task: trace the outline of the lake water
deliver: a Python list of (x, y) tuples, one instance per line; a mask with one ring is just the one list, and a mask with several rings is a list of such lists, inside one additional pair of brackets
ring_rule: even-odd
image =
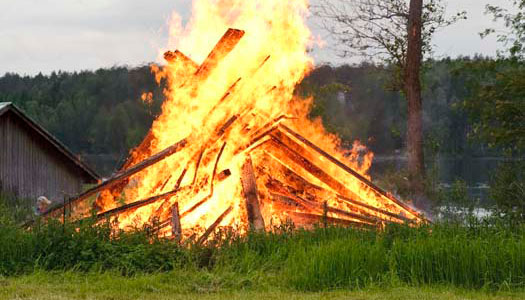
[[(505, 160), (500, 157), (440, 157), (435, 160), (425, 162), (427, 169), (431, 169), (433, 166), (437, 166), (438, 179), (441, 185), (448, 189), (454, 181), (458, 179), (463, 180), (467, 185), (469, 195), (475, 199), (480, 199), (481, 203), (486, 203), (489, 201), (488, 196), (488, 185), (491, 176), (495, 171), (500, 163)], [(388, 170), (395, 170), (400, 171), (406, 168), (407, 162), (407, 158), (402, 156), (379, 156), (375, 158), (370, 171), (371, 177), (379, 176)]]

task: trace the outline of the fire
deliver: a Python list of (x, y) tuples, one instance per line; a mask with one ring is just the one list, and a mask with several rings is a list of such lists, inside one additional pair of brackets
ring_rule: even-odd
[[(194, 0), (192, 18), (184, 26), (176, 13), (171, 17), (169, 49), (161, 49), (166, 66), (151, 66), (158, 82), (166, 81), (165, 99), (162, 106), (162, 114), (155, 120), (147, 137), (132, 153), (121, 171), (112, 179), (93, 190), (100, 191), (94, 204), (102, 217), (109, 217), (121, 229), (156, 223), (160, 234), (200, 235), (204, 240), (215, 228), (227, 226), (243, 232), (251, 226), (268, 229), (290, 219), (299, 225), (308, 226), (322, 218), (341, 224), (375, 226), (383, 222), (420, 222), (418, 213), (372, 184), (367, 173), (374, 155), (356, 141), (352, 150), (342, 150), (339, 138), (326, 132), (320, 120), (308, 120), (312, 99), (302, 99), (293, 94), (296, 86), (312, 68), (313, 63), (307, 52), (314, 39), (306, 24), (308, 5), (307, 0)], [(75, 205), (76, 215), (86, 215), (86, 206)], [(151, 98), (146, 92), (142, 99), (148, 102)]]

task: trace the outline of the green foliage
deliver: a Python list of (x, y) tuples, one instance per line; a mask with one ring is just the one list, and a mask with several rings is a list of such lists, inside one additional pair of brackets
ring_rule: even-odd
[(440, 211), (435, 212), (439, 213), (441, 219), (451, 223), (462, 224), (466, 221), (475, 218), (474, 213), (474, 209), (480, 204), (469, 196), (466, 183), (462, 180), (456, 179), (448, 189), (440, 189), (438, 193), (438, 202)]
[(83, 224), (79, 226), (65, 225), (55, 222), (44, 225), (38, 224), (30, 231), (24, 231), (12, 227), (1, 227), (0, 232), (0, 239), (2, 243), (0, 254), (0, 274), (19, 274), (37, 269), (50, 270), (62, 270), (71, 269), (81, 271), (117, 270), (123, 274), (133, 274), (137, 272), (154, 272), (172, 270), (177, 263), (175, 259), (178, 248), (171, 243), (163, 241), (147, 235), (145, 231), (118, 234), (118, 238), (110, 238), (111, 231), (107, 225), (95, 226), (91, 224)]
[(289, 287), (299, 290), (316, 291), (335, 288), (359, 288), (373, 286), (393, 286), (404, 284), (413, 286), (432, 285), (448, 285), (471, 288), (525, 287), (525, 228), (515, 223), (496, 222), (476, 222), (472, 220), (466, 224), (441, 224), (412, 228), (402, 225), (390, 225), (381, 231), (367, 231), (340, 227), (316, 228), (311, 231), (298, 230), (286, 225), (271, 232), (251, 232), (243, 237), (224, 231), (206, 245), (188, 244), (181, 246), (171, 241), (155, 237), (147, 227), (128, 233), (111, 231), (108, 224), (96, 225), (89, 222), (63, 225), (57, 222), (36, 225), (29, 231), (21, 229), (14, 225), (0, 226), (0, 274), (9, 276), (44, 271), (114, 272), (127, 276), (145, 273), (162, 273), (171, 271), (202, 281), (201, 275), (211, 280), (210, 285), (227, 285), (243, 287), (261, 283), (273, 286)]
[(10, 226), (15, 224), (19, 224), (25, 222), (32, 213), (32, 207), (27, 203), (31, 203), (31, 201), (27, 201), (23, 199), (18, 199), (10, 194), (0, 192), (0, 226)]
[[(76, 153), (94, 155), (103, 154), (112, 156), (114, 162), (126, 156), (130, 148), (139, 143), (149, 128), (154, 117), (160, 110), (162, 94), (162, 87), (158, 86), (148, 66), (134, 68), (120, 67), (70, 73), (66, 72), (52, 73), (46, 76), (39, 74), (33, 77), (7, 73), (0, 78), (0, 101), (14, 103)], [(152, 92), (154, 102), (150, 105), (143, 103), (140, 99), (143, 92)], [(101, 168), (105, 176), (111, 170)]]
[(498, 207), (502, 212), (504, 214), (518, 221), (522, 221), (525, 220), (525, 161), (521, 160), (513, 160), (502, 163), (493, 176), (490, 183), (490, 195), (492, 199), (494, 199)]
[[(497, 37), (499, 41), (509, 47), (508, 50), (509, 54), (513, 57), (521, 60), (525, 58), (525, 0), (510, 0), (515, 8), (511, 10), (508, 10), (495, 5), (486, 4), (486, 13), (491, 14), (493, 17), (494, 21), (503, 20), (504, 23), (508, 30), (509, 31), (498, 31)], [(495, 28), (489, 28), (480, 34), (483, 37), (496, 33)]]
[(483, 60), (473, 63), (469, 63), (465, 66), (468, 70), (467, 84), (472, 92), (463, 103), (464, 108), (468, 111), (472, 126), (472, 134), (492, 147), (497, 147), (514, 152), (519, 152), (525, 150), (525, 128), (523, 122), (525, 118), (525, 76), (525, 64), (513, 60)]

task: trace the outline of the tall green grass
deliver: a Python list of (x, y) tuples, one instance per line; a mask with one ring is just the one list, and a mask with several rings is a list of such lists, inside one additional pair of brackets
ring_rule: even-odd
[(355, 288), (377, 285), (407, 284), (412, 286), (435, 285), (450, 285), (469, 288), (494, 288), (507, 287), (512, 288), (525, 286), (525, 226), (511, 223), (491, 222), (471, 222), (467, 224), (438, 224), (414, 229), (404, 226), (389, 226), (383, 231), (365, 231), (356, 229), (335, 227), (315, 229), (311, 231), (298, 230), (285, 226), (268, 233), (252, 232), (245, 236), (239, 236), (226, 232), (220, 237), (204, 246), (192, 245), (180, 246), (171, 241), (157, 238), (145, 227), (129, 233), (113, 233), (108, 224), (94, 226), (91, 222), (73, 225), (54, 222), (36, 225), (30, 230), (22, 230), (15, 223), (0, 219), (0, 275), (10, 276), (30, 273), (37, 270), (114, 271), (126, 275), (165, 272), (175, 269), (187, 272), (201, 272), (225, 277), (252, 278), (270, 285), (277, 284), (300, 290), (313, 291), (335, 288)]
[(520, 287), (525, 285), (525, 236), (522, 229), (496, 228), (477, 224), (475, 228), (456, 225), (435, 225), (431, 227), (417, 229), (389, 227), (385, 232), (376, 233), (375, 237), (350, 235), (344, 238), (330, 241), (321, 245), (305, 248), (294, 252), (287, 261), (286, 277), (295, 287), (306, 290), (317, 290), (325, 288), (344, 287), (350, 288), (361, 287), (371, 284), (387, 284), (393, 282), (401, 282), (416, 286), (425, 285), (451, 285), (470, 288), (488, 287), (493, 288), (503, 286)]

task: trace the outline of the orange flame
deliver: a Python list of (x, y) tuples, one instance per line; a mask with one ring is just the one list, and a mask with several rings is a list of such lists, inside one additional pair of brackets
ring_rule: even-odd
[[(243, 164), (250, 155), (256, 165), (257, 185), (266, 226), (276, 225), (289, 215), (280, 204), (268, 200), (272, 196), (303, 201), (310, 211), (319, 213), (319, 204), (325, 201), (332, 207), (351, 211), (354, 207), (336, 196), (357, 197), (373, 208), (382, 209), (414, 219), (401, 206), (392, 204), (385, 195), (381, 195), (318, 153), (300, 153), (320, 165), (329, 178), (335, 178), (333, 184), (328, 184), (292, 161), (279, 154), (267, 152), (272, 143), (249, 147), (257, 134), (269, 129), (268, 124), (282, 116), (280, 120), (340, 161), (344, 162), (366, 178), (374, 156), (356, 141), (351, 151), (343, 151), (338, 137), (325, 131), (320, 120), (309, 120), (307, 116), (313, 99), (301, 99), (294, 95), (295, 87), (312, 68), (313, 63), (306, 50), (314, 41), (306, 22), (309, 3), (305, 0), (195, 0), (193, 4), (193, 15), (185, 26), (175, 12), (171, 18), (169, 48), (181, 50), (164, 54), (168, 64), (164, 66), (151, 66), (157, 81), (166, 80), (167, 84), (161, 115), (154, 121), (150, 133), (143, 144), (133, 152), (128, 165), (133, 165), (181, 140), (186, 139), (188, 146), (175, 154), (133, 176), (127, 183), (121, 196), (127, 204), (174, 190), (178, 192), (167, 198), (119, 215), (119, 227), (124, 228), (148, 223), (155, 216), (165, 219), (174, 203), (178, 203), (182, 220), (182, 229), (187, 235), (208, 228), (217, 220), (223, 226), (233, 226), (244, 231), (247, 227), (247, 214), (241, 182)], [(120, 195), (105, 191), (97, 200), (103, 211), (117, 206), (115, 198)], [(212, 53), (207, 55), (228, 28), (237, 28), (241, 30), (230, 30)], [(364, 221), (347, 213), (346, 218), (351, 221)], [(152, 96), (144, 93), (143, 100), (150, 101)], [(277, 182), (290, 183), (285, 187), (279, 186)], [(342, 217), (333, 209), (330, 215)], [(366, 213), (372, 217), (375, 211), (371, 210)], [(162, 232), (169, 233), (169, 225)]]

